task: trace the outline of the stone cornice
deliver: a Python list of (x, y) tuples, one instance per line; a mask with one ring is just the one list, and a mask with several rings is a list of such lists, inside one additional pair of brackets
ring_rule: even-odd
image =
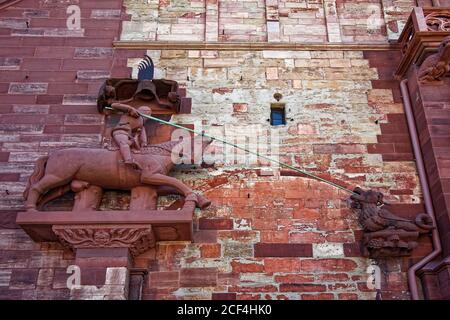
[(154, 41), (114, 41), (113, 46), (118, 49), (127, 49), (178, 50), (231, 50), (235, 51), (256, 50), (306, 50), (310, 51), (337, 50), (353, 51), (356, 50), (374, 51), (393, 50), (400, 50), (400, 45), (396, 43), (325, 43), (321, 44), (289, 43), (280, 43), (256, 42), (252, 43), (246, 42), (245, 43), (239, 42), (176, 42)]

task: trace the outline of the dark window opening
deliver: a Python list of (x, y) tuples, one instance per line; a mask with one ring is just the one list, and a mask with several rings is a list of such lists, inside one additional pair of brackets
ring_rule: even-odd
[(270, 121), (271, 125), (276, 126), (281, 125), (285, 125), (286, 123), (286, 117), (285, 110), (284, 106), (274, 105), (272, 105), (271, 108), (271, 114)]

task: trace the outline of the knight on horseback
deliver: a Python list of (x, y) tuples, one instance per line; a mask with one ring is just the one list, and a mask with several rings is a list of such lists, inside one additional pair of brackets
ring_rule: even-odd
[(105, 88), (105, 99), (104, 104), (114, 111), (122, 113), (117, 125), (111, 130), (111, 137), (116, 143), (118, 147), (124, 163), (131, 166), (135, 169), (143, 170), (141, 166), (132, 155), (131, 149), (139, 151), (148, 144), (147, 135), (145, 128), (145, 119), (139, 114), (151, 115), (152, 111), (150, 107), (146, 106), (140, 106), (137, 109), (125, 103), (131, 101), (132, 99), (121, 101), (116, 100), (116, 92), (114, 87), (107, 85)]
[[(132, 195), (141, 194), (144, 188), (148, 192), (178, 194), (184, 197), (186, 201), (194, 201), (198, 207), (204, 208), (211, 204), (209, 200), (200, 194), (195, 194), (193, 190), (179, 180), (168, 175), (175, 164), (172, 160), (172, 152), (176, 152), (181, 141), (168, 141), (163, 143), (148, 145), (145, 116), (163, 111), (174, 112), (179, 111), (180, 101), (177, 82), (164, 79), (153, 79), (154, 67), (151, 59), (147, 56), (139, 67), (138, 80), (128, 79), (108, 79), (101, 88), (97, 102), (97, 109), (102, 113), (106, 110), (121, 114), (118, 123), (111, 131), (111, 138), (117, 145), (119, 153), (115, 147), (91, 148), (70, 148), (58, 150), (38, 159), (33, 173), (24, 192), (25, 206), (28, 211), (35, 211), (50, 201), (70, 191), (80, 194), (89, 194), (86, 202), (79, 201), (73, 207), (77, 210), (98, 210), (103, 190), (130, 190)], [(156, 203), (152, 200), (151, 205), (146, 204), (137, 197), (131, 196), (130, 207), (145, 210), (149, 207), (155, 207)], [(202, 136), (195, 137), (203, 150), (213, 141)], [(75, 196), (75, 202), (81, 197)], [(120, 83), (124, 85), (121, 90)]]
[(125, 113), (120, 118), (118, 123), (113, 129), (111, 133), (112, 137), (118, 146), (122, 157), (125, 164), (130, 165), (136, 169), (142, 170), (141, 165), (132, 157), (131, 148), (139, 150), (143, 147), (147, 146), (147, 136), (144, 124), (145, 124), (145, 119), (139, 114), (151, 115), (151, 108), (147, 106), (142, 106), (137, 109), (125, 104), (119, 103), (112, 103), (111, 108), (117, 111)]

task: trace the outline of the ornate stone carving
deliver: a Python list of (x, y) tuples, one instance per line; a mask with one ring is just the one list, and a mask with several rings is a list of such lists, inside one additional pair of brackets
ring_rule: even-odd
[(426, 58), (422, 64), (418, 72), (418, 78), (421, 83), (429, 83), (441, 80), (450, 70), (450, 36), (447, 36), (442, 42), (438, 49), (438, 52)]
[[(98, 109), (111, 117), (113, 125), (105, 130), (109, 135), (111, 143), (98, 148), (71, 148), (58, 150), (37, 160), (34, 171), (29, 179), (24, 195), (27, 212), (20, 213), (17, 218), (18, 224), (36, 241), (59, 241), (72, 249), (87, 248), (128, 248), (133, 256), (137, 256), (155, 245), (155, 241), (192, 241), (192, 220), (195, 207), (206, 208), (211, 202), (201, 195), (196, 194), (181, 181), (168, 175), (178, 160), (172, 156), (187, 152), (192, 155), (192, 164), (198, 156), (192, 152), (193, 146), (198, 146), (194, 151), (202, 151), (213, 141), (199, 135), (190, 141), (161, 139), (161, 143), (148, 144), (147, 119), (144, 115), (166, 116), (165, 120), (170, 120), (170, 116), (180, 110), (182, 104), (177, 81), (162, 79), (153, 79), (154, 66), (150, 58), (146, 57), (139, 66), (139, 79), (108, 79), (101, 89), (98, 101)], [(98, 211), (105, 190), (131, 191), (130, 209), (119, 212), (104, 210)], [(71, 191), (75, 193), (72, 212), (51, 212), (42, 210), (46, 203), (62, 196)], [(182, 207), (178, 210), (157, 210), (158, 195), (178, 194), (183, 197), (180, 201)], [(166, 133), (172, 131), (160, 129)]]
[[(167, 186), (172, 188), (173, 192), (194, 199), (200, 208), (204, 208), (211, 203), (201, 195), (195, 195), (192, 190), (180, 181), (168, 175), (174, 164), (170, 155), (163, 155), (159, 152), (152, 154), (155, 149), (163, 150), (169, 148), (175, 148), (179, 142), (159, 146), (152, 146), (145, 152), (134, 155), (142, 170), (137, 170), (120, 161), (121, 157), (117, 152), (113, 152), (106, 149), (71, 148), (56, 151), (48, 156), (38, 159), (33, 173), (29, 180), (28, 185), (24, 193), (26, 200), (26, 206), (28, 210), (34, 210), (45, 201), (52, 199), (71, 189), (76, 192), (85, 192), (77, 198), (83, 201), (74, 207), (78, 210), (97, 210), (101, 193), (104, 188), (109, 189), (132, 190), (139, 187), (145, 187), (157, 189), (158, 186)], [(201, 145), (205, 148), (211, 141), (199, 137)]]
[[(145, 126), (147, 119), (141, 115), (151, 115), (154, 111), (158, 114), (169, 114), (178, 111), (180, 100), (177, 81), (162, 79), (153, 79), (154, 67), (152, 61), (147, 55), (139, 66), (139, 79), (108, 79), (101, 89), (98, 101), (98, 108), (101, 112), (118, 114), (118, 121), (109, 133), (110, 139), (114, 144), (103, 149), (85, 148), (71, 148), (57, 151), (45, 157), (38, 159), (33, 173), (29, 180), (24, 194), (27, 210), (32, 211), (71, 190), (76, 193), (74, 210), (96, 210), (100, 203), (104, 189), (132, 190), (132, 201), (130, 205), (131, 209), (156, 209), (156, 200), (159, 187), (170, 187), (173, 193), (192, 198), (203, 209), (211, 203), (201, 195), (195, 196), (192, 190), (180, 181), (167, 175), (175, 165), (172, 157), (173, 151), (180, 154), (182, 140), (165, 142), (160, 144), (148, 145), (147, 134)], [(202, 141), (190, 141), (204, 149), (213, 141), (202, 137), (196, 137)], [(147, 204), (143, 203), (142, 197), (146, 200)], [(188, 144), (183, 143), (184, 148)]]
[(394, 256), (406, 256), (410, 254), (413, 248), (417, 246), (417, 241), (419, 236), (430, 232), (435, 227), (429, 215), (423, 214), (418, 214), (414, 221), (396, 216), (387, 209), (386, 209), (382, 193), (371, 190), (366, 191), (360, 188), (357, 188), (353, 191), (357, 194), (350, 196), (351, 207), (358, 215), (360, 224), (364, 227), (364, 245), (367, 252), (371, 258)]
[(67, 247), (72, 249), (85, 248), (129, 248), (132, 256), (136, 256), (155, 246), (155, 237), (151, 226), (133, 225), (114, 226), (106, 225), (65, 225), (63, 226), (53, 226), (52, 230), (57, 236), (61, 243)]
[(150, 57), (146, 56), (139, 66), (138, 79), (108, 79), (101, 88), (97, 103), (97, 108), (100, 113), (104, 113), (106, 107), (110, 107), (112, 102), (125, 103), (130, 103), (133, 107), (146, 105), (156, 112), (156, 114), (179, 113), (181, 110), (182, 100), (179, 91), (178, 82), (166, 79), (153, 79), (154, 71), (154, 66)]
[(450, 10), (443, 12), (433, 12), (429, 14), (425, 17), (425, 20), (427, 27), (429, 31), (450, 31)]
[(404, 78), (412, 65), (421, 65), (429, 54), (430, 50), (436, 50), (438, 45), (446, 37), (450, 35), (450, 9), (443, 7), (414, 7), (409, 17), (397, 42), (402, 51), (402, 57), (394, 76), (399, 80)]

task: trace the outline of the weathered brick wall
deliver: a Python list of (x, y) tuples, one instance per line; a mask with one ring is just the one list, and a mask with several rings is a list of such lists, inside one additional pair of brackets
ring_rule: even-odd
[(242, 1), (224, 0), (220, 0), (218, 8), (219, 22), (219, 41), (250, 41), (257, 42), (266, 40), (265, 0), (246, 0)]
[(280, 37), (283, 42), (327, 42), (327, 30), (326, 26), (323, 1), (298, 1), (282, 0), (278, 2), (278, 12), (280, 24)]
[(256, 42), (306, 42), (313, 43), (336, 42), (384, 42), (398, 37), (411, 10), (416, 4), (415, 0), (404, 1), (382, 0), (353, 1), (349, 0), (248, 0), (243, 1), (227, 0), (152, 0), (148, 1), (124, 0), (127, 12), (132, 16), (131, 21), (125, 21), (121, 40), (197, 41)]
[[(193, 100), (192, 114), (175, 116), (180, 123), (198, 123), (210, 134), (222, 136), (230, 132), (253, 135), (257, 126), (266, 127), (273, 93), (281, 91), (288, 110), (288, 125), (276, 130), (280, 137), (280, 160), (335, 179), (342, 184), (350, 186), (358, 185), (382, 190), (388, 196), (393, 212), (410, 217), (424, 210), (420, 199), (421, 191), (412, 157), (403, 109), (398, 92), (398, 83), (392, 80), (388, 71), (398, 60), (399, 54), (394, 52), (328, 51), (236, 51), (152, 50), (147, 52), (154, 60), (160, 75), (175, 75)], [(148, 299), (199, 298), (336, 299), (370, 299), (375, 295), (365, 287), (366, 269), (371, 260), (361, 257), (360, 239), (362, 234), (355, 215), (348, 210), (345, 200), (348, 195), (321, 183), (300, 177), (280, 176), (276, 169), (273, 176), (260, 174), (258, 163), (243, 166), (230, 161), (210, 170), (178, 171), (174, 174), (213, 200), (212, 208), (197, 212), (194, 244), (159, 244), (154, 256), (142, 257), (139, 262), (144, 266), (150, 265), (150, 273), (143, 296)], [(393, 259), (379, 262), (387, 272), (383, 280), (383, 298), (407, 298), (406, 272), (409, 265), (431, 249), (428, 239), (424, 237), (422, 246), (415, 251), (412, 259)], [(139, 59), (129, 59), (129, 65), (135, 67)]]
[[(383, 19), (382, 3), (379, 1), (358, 1), (344, 0), (342, 1), (337, 1), (337, 14), (341, 28), (342, 40), (346, 42), (386, 41), (385, 23)], [(410, 10), (411, 4), (407, 14), (408, 15)]]
[(124, 26), (122, 40), (133, 39), (168, 41), (201, 41), (205, 40), (205, 21), (206, 13), (205, 0), (180, 0), (172, 1), (168, 0), (134, 1), (125, 0), (124, 2), (128, 12), (131, 14), (131, 21), (124, 22)]
[[(219, 15), (219, 8), (232, 7), (231, 1), (206, 1), (206, 10), (204, 1), (125, 1), (125, 10), (120, 0), (97, 1), (79, 0), (82, 16), (82, 31), (71, 31), (66, 28), (66, 2), (26, 0), (0, 12), (0, 223), (0, 298), (68, 298), (66, 267), (73, 262), (73, 255), (56, 244), (35, 244), (14, 223), (15, 212), (23, 209), (22, 193), (36, 158), (49, 151), (72, 146), (99, 146), (105, 119), (97, 114), (94, 102), (100, 85), (107, 77), (127, 77), (145, 50), (113, 50), (112, 41), (119, 38), (128, 39), (207, 41), (246, 39), (250, 41), (266, 41), (264, 15), (271, 2), (253, 1), (241, 2), (253, 18), (245, 20), (249, 32), (233, 34), (235, 17)], [(151, 50), (147, 52), (157, 64), (157, 76), (178, 80), (192, 99), (192, 114), (174, 117), (175, 122), (200, 125), (213, 135), (268, 127), (269, 108), (274, 92), (281, 92), (288, 109), (289, 124), (279, 130), (281, 160), (333, 179), (344, 185), (372, 187), (385, 192), (395, 212), (408, 217), (423, 211), (418, 180), (412, 158), (397, 82), (391, 79), (398, 56), (397, 52), (325, 51), (244, 51)], [(375, 293), (365, 288), (366, 270), (371, 261), (363, 257), (360, 250), (361, 230), (354, 215), (344, 203), (347, 195), (314, 180), (286, 175), (274, 170), (273, 175), (260, 170), (261, 164), (255, 161), (244, 166), (229, 161), (208, 169), (179, 169), (173, 174), (214, 201), (209, 209), (196, 212), (194, 243), (159, 243), (157, 248), (139, 257), (136, 262), (149, 270), (144, 290), (145, 299), (192, 298), (274, 298), (372, 299)], [(340, 1), (325, 10), (319, 1), (278, 1), (280, 17), (270, 18), (284, 30), (292, 18), (298, 24), (314, 14), (329, 34), (317, 31), (321, 42), (346, 36), (339, 21), (348, 8)], [(409, 266), (431, 250), (427, 237), (412, 257), (379, 262), (387, 272), (383, 278), (383, 298), (407, 298), (406, 270)], [(104, 204), (114, 208), (126, 207), (128, 197), (109, 195)], [(300, 32), (283, 37), (283, 41), (299, 41), (305, 34)], [(54, 208), (69, 208), (70, 198), (54, 203)], [(223, 39), (220, 30), (231, 37)], [(184, 33), (184, 26), (194, 32)], [(325, 20), (320, 15), (328, 10)], [(223, 148), (215, 142), (218, 152)], [(170, 198), (160, 204), (170, 204)]]

